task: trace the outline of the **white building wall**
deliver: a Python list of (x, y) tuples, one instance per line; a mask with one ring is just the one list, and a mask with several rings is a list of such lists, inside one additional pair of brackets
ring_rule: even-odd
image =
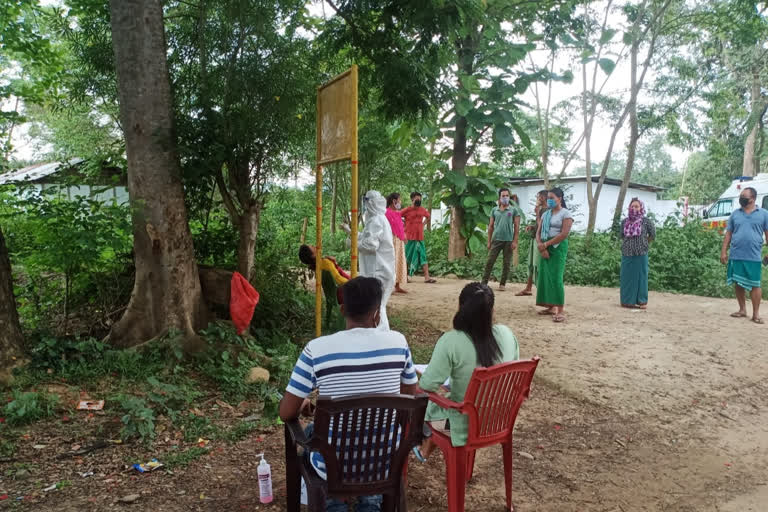
[[(589, 211), (586, 182), (572, 182), (563, 184), (567, 206), (574, 214), (574, 229), (579, 232), (586, 231)], [(656, 193), (640, 189), (630, 188), (627, 192), (624, 203), (623, 212), (627, 209), (632, 198), (637, 197), (646, 204), (646, 210), (655, 214), (659, 222), (663, 222), (666, 217), (677, 210), (677, 205), (669, 205), (670, 201), (660, 201), (656, 199)], [(596, 231), (604, 231), (610, 229), (620, 188), (614, 185), (604, 184), (601, 190), (598, 206), (596, 221)], [(511, 191), (519, 197), (521, 206), (528, 219), (533, 217), (536, 193), (543, 188), (541, 184), (511, 186)], [(593, 182), (593, 191), (597, 187)]]

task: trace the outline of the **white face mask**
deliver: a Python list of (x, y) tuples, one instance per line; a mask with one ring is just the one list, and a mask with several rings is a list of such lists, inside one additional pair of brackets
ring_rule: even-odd
[(401, 204), (402, 203), (398, 202), (396, 204), (395, 202), (395, 206), (394, 204), (396, 210), (402, 209), (401, 208)]

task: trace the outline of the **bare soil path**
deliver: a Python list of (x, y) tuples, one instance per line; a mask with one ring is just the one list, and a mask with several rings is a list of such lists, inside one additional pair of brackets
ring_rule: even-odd
[[(617, 289), (567, 287), (567, 323), (556, 325), (547, 317), (537, 316), (533, 298), (513, 296), (520, 284), (496, 295), (496, 320), (511, 326), (520, 340), (522, 357), (542, 356), (530, 399), (522, 407), (516, 430), (514, 500), (517, 511), (582, 512), (676, 511), (689, 512), (762, 512), (768, 509), (768, 328), (728, 317), (736, 301), (652, 293), (647, 312), (619, 309)], [(73, 441), (58, 433), (47, 449), (37, 452), (31, 446), (56, 433), (54, 422), (31, 427), (27, 443), (18, 452), (29, 463), (0, 464), (0, 485), (10, 497), (0, 503), (0, 510), (85, 511), (117, 510), (132, 507), (162, 511), (285, 510), (282, 429), (252, 434), (238, 443), (212, 442), (207, 452), (184, 467), (142, 475), (124, 469), (124, 465), (151, 455), (138, 446), (113, 447), (63, 462), (54, 457)], [(409, 294), (391, 299), (392, 316), (407, 334), (420, 364), (442, 331), (449, 329), (463, 281), (444, 279), (430, 286), (417, 281), (408, 286)], [(490, 449), (478, 452), (475, 474), (467, 489), (467, 511), (500, 511), (504, 509), (501, 450)], [(409, 511), (418, 512), (446, 511), (444, 462), (438, 451), (427, 464), (412, 463), (409, 473)], [(265, 452), (273, 470), (276, 503), (259, 505), (255, 453)], [(117, 497), (139, 494), (133, 505), (115, 503)], [(70, 484), (54, 491), (42, 492), (42, 488), (60, 480)], [(92, 470), (94, 475), (83, 479), (78, 473)], [(15, 501), (20, 492), (28, 498)]]

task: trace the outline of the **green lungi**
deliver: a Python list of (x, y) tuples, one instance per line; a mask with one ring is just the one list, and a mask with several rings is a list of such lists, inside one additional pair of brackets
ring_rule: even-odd
[(620, 279), (620, 296), (621, 304), (627, 306), (644, 305), (648, 303), (648, 278), (649, 272), (648, 253), (643, 255), (633, 256), (622, 256)]
[(540, 307), (564, 306), (564, 280), (563, 280), (568, 247), (568, 240), (567, 239), (559, 243), (557, 247), (552, 246), (547, 249), (549, 253), (549, 259), (541, 258), (538, 269), (536, 303)]
[(408, 240), (405, 247), (406, 257), (408, 264), (408, 274), (412, 276), (415, 272), (423, 267), (423, 265), (427, 264), (427, 258), (424, 241), (422, 240)]
[(727, 284), (731, 285), (735, 284), (750, 292), (753, 288), (761, 288), (761, 274), (762, 270), (760, 261), (729, 260), (727, 270)]
[(532, 278), (532, 282), (535, 283), (537, 282), (538, 272), (538, 268), (540, 264), (541, 256), (539, 252), (537, 247), (537, 243), (534, 236), (529, 245), (527, 261), (528, 276)]

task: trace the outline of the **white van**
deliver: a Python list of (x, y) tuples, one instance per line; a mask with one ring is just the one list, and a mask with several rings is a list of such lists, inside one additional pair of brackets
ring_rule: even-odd
[(761, 173), (754, 177), (740, 177), (735, 179), (724, 193), (709, 207), (703, 211), (703, 223), (706, 227), (722, 229), (726, 227), (728, 218), (734, 210), (740, 208), (739, 201), (739, 196), (744, 188), (751, 187), (757, 191), (757, 196), (756, 205), (764, 209), (768, 210), (768, 173)]

